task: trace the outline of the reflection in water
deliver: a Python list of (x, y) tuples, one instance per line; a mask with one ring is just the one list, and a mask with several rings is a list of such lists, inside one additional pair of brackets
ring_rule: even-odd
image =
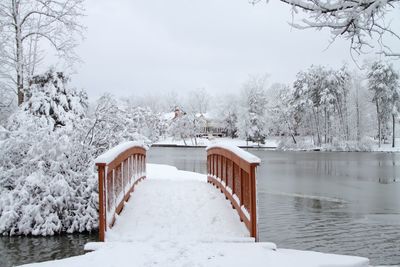
[(394, 183), (399, 181), (399, 179), (394, 178), (396, 177), (391, 178), (383, 177), (385, 178), (380, 177), (382, 178), (379, 178), (379, 183), (383, 184), (387, 184)]
[(5, 267), (24, 264), (28, 263), (44, 261), (64, 258), (66, 257), (80, 255), (84, 253), (83, 248), (86, 242), (97, 241), (97, 233), (87, 234), (64, 235), (47, 237), (36, 237), (16, 236), (10, 237), (4, 236), (0, 237), (0, 266)]

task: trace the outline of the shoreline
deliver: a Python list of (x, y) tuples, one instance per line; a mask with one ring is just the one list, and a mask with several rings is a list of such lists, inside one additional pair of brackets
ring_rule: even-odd
[[(209, 146), (205, 145), (189, 145), (171, 144), (156, 144), (158, 143), (151, 145), (151, 147), (159, 147), (182, 148), (206, 148)], [(256, 146), (237, 146), (240, 148), (253, 148), (271, 150), (277, 150), (277, 148), (275, 147)]]
[[(325, 150), (320, 148), (300, 149), (280, 149), (276, 147), (266, 146), (244, 146), (240, 145), (237, 147), (244, 149), (251, 149), (266, 150), (270, 151), (289, 152), (347, 152), (356, 153), (354, 152), (361, 153), (400, 153), (400, 151), (398, 150), (372, 150), (368, 151), (350, 150)], [(151, 145), (151, 147), (155, 147), (160, 148), (160, 147), (171, 148), (206, 148), (209, 146), (205, 145), (192, 145), (170, 144), (156, 143)]]

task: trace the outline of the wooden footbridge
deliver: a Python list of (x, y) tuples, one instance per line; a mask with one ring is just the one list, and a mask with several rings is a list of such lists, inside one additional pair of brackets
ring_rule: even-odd
[(129, 142), (115, 147), (96, 159), (99, 182), (99, 241), (85, 244), (85, 250), (92, 252), (80, 256), (35, 264), (31, 267), (92, 267), (103, 266), (108, 267), (155, 266), (225, 266), (286, 267), (290, 266), (307, 267), (333, 266), (338, 267), (369, 267), (369, 261), (365, 258), (327, 254), (315, 252), (281, 249), (277, 249), (274, 243), (258, 242), (257, 220), (256, 177), (256, 167), (261, 163), (258, 158), (236, 147), (221, 145), (210, 146), (207, 150), (207, 175), (190, 172), (180, 171), (173, 166), (150, 164), (146, 164), (146, 156), (147, 148), (134, 142)]
[[(99, 197), (99, 241), (133, 241), (155, 238), (173, 240), (180, 239), (184, 236), (195, 240), (200, 239), (204, 241), (219, 240), (248, 240), (258, 241), (257, 223), (256, 190), (256, 168), (260, 162), (258, 158), (236, 147), (221, 145), (212, 146), (207, 149), (207, 176), (188, 172), (184, 175), (175, 169), (152, 165), (154, 171), (146, 174), (146, 147), (134, 142), (129, 142), (120, 145), (108, 151), (96, 159), (96, 164), (98, 171)], [(228, 209), (229, 204), (235, 211)], [(163, 179), (169, 176), (167, 182)]]

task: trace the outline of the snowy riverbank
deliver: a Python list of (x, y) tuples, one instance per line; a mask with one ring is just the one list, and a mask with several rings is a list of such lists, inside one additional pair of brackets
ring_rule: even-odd
[[(346, 256), (307, 251), (293, 250), (277, 248), (275, 244), (263, 242), (255, 243), (249, 238), (243, 237), (244, 225), (221, 193), (206, 182), (206, 176), (196, 173), (180, 171), (171, 166), (164, 165), (148, 164), (148, 180), (139, 184), (125, 210), (117, 219), (116, 228), (111, 230), (113, 233), (105, 243), (90, 243), (85, 248), (94, 251), (84, 255), (60, 260), (26, 265), (32, 267), (53, 267), (130, 266), (260, 266), (282, 267), (293, 266), (302, 267), (339, 266), (348, 267), (369, 267), (369, 260), (361, 257)], [(235, 235), (236, 239), (226, 238)], [(120, 235), (130, 231), (131, 234)]]
[(244, 140), (236, 138), (235, 139), (229, 138), (222, 138), (214, 137), (209, 139), (207, 138), (197, 138), (196, 141), (186, 140), (186, 145), (183, 140), (178, 140), (168, 137), (154, 143), (153, 146), (170, 147), (206, 147), (214, 144), (221, 143), (237, 146), (242, 148), (246, 147), (263, 148), (276, 149), (278, 144), (277, 139), (270, 139), (266, 140), (265, 144), (260, 144), (250, 141), (248, 142)]
[(338, 152), (400, 152), (400, 138), (396, 138), (396, 146), (393, 148), (391, 144), (383, 144), (379, 147), (376, 141), (368, 139), (359, 142), (351, 141), (345, 142), (338, 144), (328, 144), (320, 146), (314, 145), (311, 138), (306, 137), (302, 138), (297, 137), (297, 144), (294, 144), (291, 138), (275, 137), (271, 137), (266, 139), (264, 144), (260, 144), (250, 141), (248, 142), (242, 139), (236, 138), (235, 139), (229, 138), (220, 138), (216, 137), (211, 139), (205, 138), (197, 138), (197, 142), (188, 140), (186, 140), (186, 145), (183, 140), (176, 140), (170, 137), (167, 137), (153, 144), (154, 147), (206, 147), (213, 144), (222, 143), (228, 144), (244, 148), (258, 148), (279, 150), (288, 151), (315, 151)]

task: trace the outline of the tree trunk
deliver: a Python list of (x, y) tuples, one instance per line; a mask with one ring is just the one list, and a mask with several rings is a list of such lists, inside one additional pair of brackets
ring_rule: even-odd
[(378, 101), (376, 101), (377, 114), (378, 126), (378, 146), (381, 147), (381, 120), (380, 116), (379, 107)]
[(395, 145), (395, 114), (392, 114), (392, 122), (393, 126), (392, 141), (392, 146), (394, 149)]
[(317, 146), (321, 146), (322, 141), (321, 138), (320, 128), (318, 114), (319, 116), (319, 112), (315, 112), (313, 109), (313, 114), (316, 127), (317, 137)]
[(324, 143), (327, 144), (327, 127), (328, 129), (327, 124), (327, 110), (325, 106), (324, 111), (325, 114), (324, 119), (325, 123), (324, 124), (325, 129), (324, 132)]
[(291, 136), (294, 143), (295, 144), (297, 144), (297, 142), (295, 138), (293, 133), (292, 132)]
[(183, 141), (185, 146), (187, 146), (187, 144), (185, 139), (181, 134), (181, 138)]
[(23, 59), (22, 40), (22, 36), (20, 24), (19, 9), (19, 3), (18, 3), (14, 0), (12, 2), (12, 8), (14, 24), (15, 33), (16, 57), (16, 71), (17, 77), (16, 81), (17, 85), (18, 103), (18, 106), (22, 104), (24, 100), (24, 95), (23, 88), (24, 90), (23, 69)]
[(360, 111), (359, 107), (358, 92), (358, 87), (357, 90), (357, 94), (356, 98), (357, 96), (356, 103), (356, 120), (357, 136), (357, 141), (359, 142), (361, 140), (360, 123)]

